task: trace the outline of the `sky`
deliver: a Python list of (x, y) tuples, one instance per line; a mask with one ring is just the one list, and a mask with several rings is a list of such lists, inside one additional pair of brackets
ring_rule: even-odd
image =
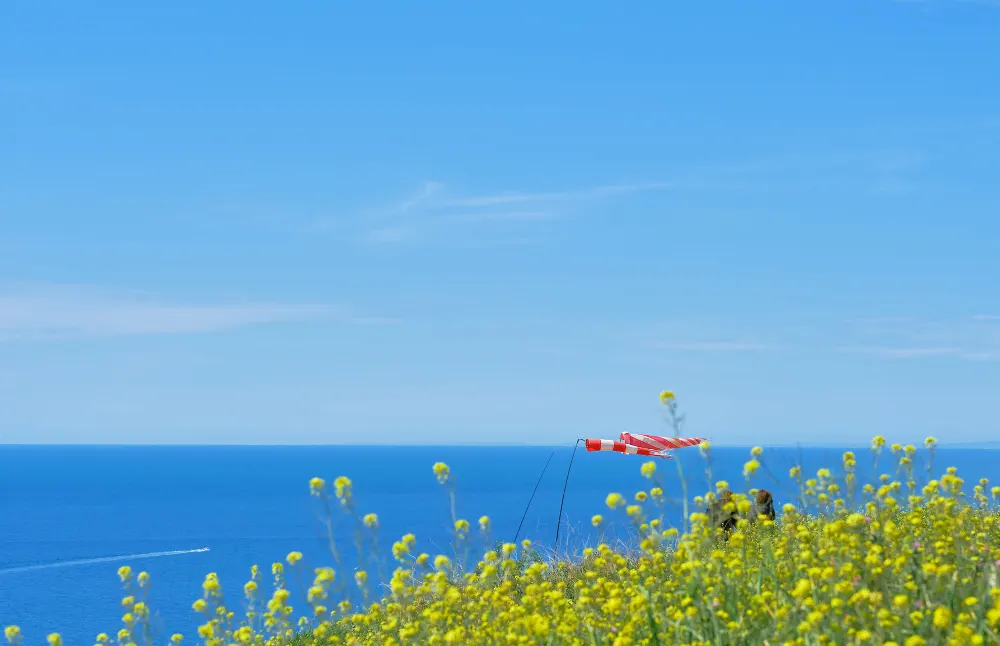
[(571, 444), (577, 438), (667, 432), (657, 393), (672, 388), (687, 418), (685, 432), (725, 444), (862, 443), (878, 432), (893, 441), (975, 442), (997, 437), (1000, 384), (1000, 47), (1000, 1), (696, 2), (417, 3), (307, 2), (43, 3), (11, 0), (0, 4), (0, 443), (416, 444), (493, 443)]

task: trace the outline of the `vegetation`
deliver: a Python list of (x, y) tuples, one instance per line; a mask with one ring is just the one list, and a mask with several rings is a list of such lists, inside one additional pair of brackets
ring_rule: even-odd
[[(667, 527), (665, 498), (655, 463), (641, 465), (650, 487), (629, 498), (614, 492), (606, 498), (607, 513), (628, 519), (635, 531), (635, 550), (614, 549), (602, 543), (570, 558), (544, 559), (528, 543), (500, 545), (470, 560), (476, 534), (489, 535), (490, 519), (479, 518), (477, 531), (454, 513), (455, 482), (447, 464), (435, 464), (432, 471), (451, 501), (455, 540), (451, 555), (419, 553), (413, 534), (393, 543), (394, 571), (378, 576), (388, 584), (374, 587), (366, 572), (358, 571), (350, 581), (332, 567), (309, 572), (308, 617), (297, 621), (290, 605), (290, 584), (303, 575), (302, 554), (293, 552), (270, 568), (275, 591), (269, 596), (261, 594), (262, 573), (255, 567), (243, 590), (248, 611), (238, 616), (227, 606), (218, 577), (209, 573), (193, 609), (205, 618), (195, 639), (207, 645), (254, 644), (605, 644), (619, 646), (629, 644), (997, 644), (1000, 621), (1000, 512), (990, 501), (1000, 496), (1000, 489), (981, 479), (969, 493), (954, 467), (919, 487), (914, 465), (915, 446), (890, 446), (878, 436), (870, 446), (874, 465), (888, 453), (894, 466), (874, 484), (858, 485), (856, 455), (844, 452), (840, 477), (822, 468), (811, 478), (796, 467), (787, 475), (800, 494), (796, 505), (785, 505), (777, 521), (742, 521), (726, 536), (700, 511), (685, 512), (685, 527)], [(309, 489), (326, 511), (332, 557), (339, 564), (333, 521), (342, 512), (352, 522), (358, 551), (378, 555), (378, 517), (357, 512), (351, 480), (343, 476), (330, 483), (315, 477)], [(98, 644), (152, 644), (152, 616), (144, 598), (149, 576), (125, 568), (118, 571), (125, 588), (123, 627), (115, 637), (98, 636)], [(750, 508), (753, 479), (765, 461), (761, 448), (754, 448), (745, 467), (745, 494), (734, 494), (727, 506), (744, 514)], [(719, 481), (715, 490), (693, 500), (699, 509), (719, 500), (730, 484)], [(661, 396), (675, 431), (682, 425), (672, 393)], [(927, 474), (932, 474), (935, 440), (926, 438)], [(6, 628), (6, 640), (19, 646), (23, 637), (16, 627)], [(591, 520), (598, 529), (607, 522), (600, 514)], [(709, 466), (711, 447), (699, 447)], [(59, 635), (48, 636), (52, 646), (62, 644)]]

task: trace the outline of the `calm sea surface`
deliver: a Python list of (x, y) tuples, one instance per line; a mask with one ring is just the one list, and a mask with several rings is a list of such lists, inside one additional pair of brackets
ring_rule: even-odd
[[(406, 532), (417, 534), (417, 551), (449, 554), (450, 526), (448, 498), (431, 473), (436, 460), (449, 463), (458, 486), (457, 512), (474, 526), (483, 513), (492, 517), (492, 538), (512, 541), (532, 490), (553, 449), (542, 447), (0, 447), (0, 625), (19, 624), (31, 644), (43, 644), (47, 633), (61, 631), (68, 646), (92, 644), (97, 632), (115, 633), (121, 626), (120, 589), (116, 571), (123, 564), (152, 575), (151, 603), (167, 636), (173, 632), (193, 633), (198, 618), (190, 608), (206, 572), (218, 572), (232, 609), (242, 607), (242, 587), (253, 564), (267, 566), (294, 549), (305, 553), (308, 568), (332, 564), (316, 502), (307, 492), (310, 477), (351, 477), (359, 511), (380, 516), (380, 544), (385, 549)], [(609, 453), (588, 453), (581, 448), (576, 454), (565, 502), (563, 535), (575, 546), (595, 541), (588, 521), (595, 512), (611, 518), (603, 498), (612, 490), (629, 496), (650, 485), (638, 472), (645, 458)], [(573, 446), (556, 448), (519, 536), (551, 547), (564, 479)], [(795, 495), (786, 486), (788, 468), (801, 461), (810, 472), (821, 466), (840, 467), (840, 449), (765, 449), (765, 466), (780, 479), (780, 485), (762, 471), (752, 484), (772, 490), (779, 506)], [(1000, 451), (946, 448), (937, 452), (934, 474), (955, 465), (969, 484), (983, 476), (1000, 482)], [(742, 466), (749, 457), (747, 448), (713, 449), (713, 473), (737, 491), (744, 489)], [(694, 494), (706, 491), (705, 463), (694, 448), (676, 452)], [(342, 520), (336, 536), (346, 571), (358, 566), (351, 528)], [(668, 496), (681, 497), (675, 463), (659, 460)], [(862, 481), (874, 479), (869, 452), (857, 450)], [(892, 461), (885, 457), (879, 471), (893, 471)]]

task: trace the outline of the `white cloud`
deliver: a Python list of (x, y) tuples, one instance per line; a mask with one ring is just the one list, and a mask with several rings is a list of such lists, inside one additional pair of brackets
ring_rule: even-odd
[(466, 208), (471, 207), (487, 207), (529, 202), (540, 202), (563, 199), (572, 194), (562, 192), (548, 193), (522, 193), (512, 192), (452, 199), (444, 203), (448, 206)]
[(556, 216), (554, 213), (546, 211), (485, 211), (481, 212), (475, 212), (459, 213), (442, 217), (442, 221), (460, 222), (503, 221), (526, 221), (546, 219)]
[(849, 346), (841, 349), (846, 352), (851, 352), (872, 354), (888, 358), (901, 358), (899, 359), (911, 358), (953, 356), (961, 354), (960, 348), (951, 347), (881, 347), (877, 346), (867, 347), (853, 347)]
[(721, 352), (762, 351), (775, 349), (774, 345), (749, 342), (719, 341), (696, 341), (694, 342), (668, 342), (651, 344), (649, 347), (655, 349), (696, 352), (698, 351)]
[(463, 207), (486, 207), (516, 203), (545, 202), (580, 199), (602, 195), (623, 194), (655, 190), (662, 190), (673, 188), (673, 184), (669, 182), (646, 182), (648, 183), (606, 184), (588, 187), (582, 189), (552, 192), (533, 193), (507, 192), (489, 195), (455, 198), (446, 201), (445, 205)]
[(0, 340), (84, 338), (143, 335), (205, 333), (250, 325), (327, 318), (347, 322), (375, 321), (380, 319), (359, 317), (346, 309), (314, 304), (253, 303), (227, 304), (183, 304), (162, 302), (143, 292), (80, 286), (54, 285), (24, 285), (0, 288)]
[[(354, 224), (364, 230), (354, 238), (373, 244), (412, 242), (417, 239), (434, 241), (453, 236), (461, 227), (486, 226), (491, 224), (539, 221), (568, 215), (590, 206), (596, 200), (657, 191), (785, 191), (813, 187), (819, 182), (854, 185), (868, 191), (888, 196), (909, 193), (919, 188), (919, 173), (929, 164), (930, 156), (923, 151), (911, 149), (867, 149), (817, 155), (783, 155), (744, 162), (691, 169), (663, 180), (640, 182), (605, 183), (559, 190), (508, 190), (479, 194), (461, 194), (436, 181), (425, 181), (412, 192), (394, 203), (367, 214), (381, 220), (374, 224), (370, 216)], [(379, 230), (401, 223), (424, 235), (393, 236)]]
[(441, 183), (433, 181), (425, 181), (419, 189), (409, 196), (389, 208), (383, 215), (396, 215), (408, 213), (415, 210), (421, 205), (425, 203), (442, 190), (443, 186)]
[(850, 322), (855, 335), (862, 343), (841, 348), (842, 351), (867, 353), (889, 358), (902, 359), (944, 357), (978, 361), (1000, 360), (1000, 316), (980, 314), (964, 318), (934, 321), (903, 317), (861, 319)]
[[(666, 182), (657, 182), (597, 185), (580, 189), (551, 192), (503, 192), (494, 194), (466, 196), (450, 196), (442, 183), (428, 181), (410, 195), (387, 207), (373, 211), (362, 223), (364, 230), (359, 237), (364, 243), (378, 245), (409, 242), (428, 237), (422, 234), (432, 231), (437, 234), (435, 238), (454, 231), (459, 227), (477, 224), (530, 222), (556, 218), (573, 210), (575, 201), (647, 191), (669, 189), (672, 185)], [(372, 216), (380, 222), (376, 225), (371, 224)], [(527, 208), (510, 208), (521, 204)]]
[(399, 225), (401, 226), (390, 226), (375, 228), (364, 232), (363, 237), (364, 242), (374, 245), (391, 244), (414, 240), (417, 236), (417, 232), (415, 228), (411, 226)]

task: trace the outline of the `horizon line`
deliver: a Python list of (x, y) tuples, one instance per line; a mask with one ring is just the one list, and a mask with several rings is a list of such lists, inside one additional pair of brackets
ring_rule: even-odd
[[(27, 442), (0, 442), (0, 448), (13, 447), (36, 448), (64, 448), (68, 447), (85, 448), (325, 448), (385, 447), (418, 448), (546, 448), (556, 449), (573, 447), (575, 443), (561, 444), (506, 443), (427, 443), (423, 444), (403, 443), (306, 443), (279, 444), (261, 443), (244, 444), (230, 443), (153, 443), (51, 442), (47, 443)], [(725, 443), (711, 442), (711, 448), (751, 448), (758, 446), (765, 448), (855, 449), (870, 450), (870, 444), (864, 443), (860, 444), (848, 443), (841, 444), (779, 443)], [(980, 441), (938, 442), (937, 448), (956, 448), (986, 445), (995, 445), (1000, 449), (1000, 440), (982, 440)], [(922, 441), (917, 449), (924, 449)], [(697, 448), (693, 446), (684, 448)]]

